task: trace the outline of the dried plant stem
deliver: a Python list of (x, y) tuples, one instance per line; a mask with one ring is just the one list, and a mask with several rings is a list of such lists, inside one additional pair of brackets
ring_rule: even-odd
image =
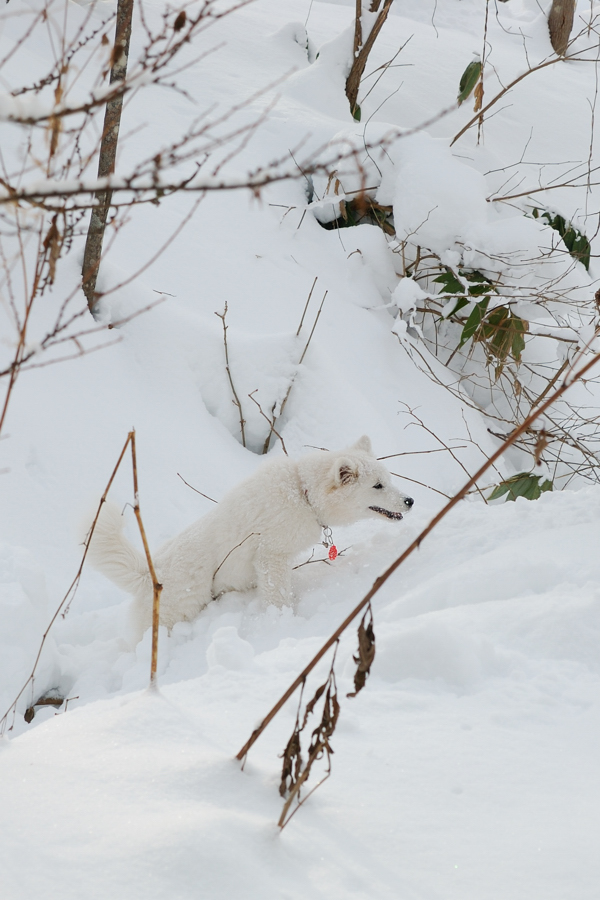
[(141, 515), (139, 503), (135, 429), (128, 434), (131, 444), (134, 492), (134, 510), (143, 544), (147, 562), (152, 581), (153, 589), (152, 636), (151, 667), (150, 684), (151, 688), (156, 688), (156, 680), (158, 644), (160, 597), (163, 586), (158, 581), (151, 556)]
[[(328, 756), (328, 768), (326, 773), (298, 803), (294, 810), (285, 818), (291, 804), (293, 797), (290, 797), (286, 802), (278, 823), (278, 827), (282, 830), (296, 813), (307, 801), (312, 795), (325, 781), (329, 779), (331, 772), (330, 758)], [(305, 777), (302, 778), (302, 783), (307, 780), (308, 774), (307, 772)], [(294, 796), (297, 796), (297, 792), (294, 792)]]
[(531, 409), (533, 409), (540, 404), (570, 364), (569, 359), (567, 358), (546, 386), (533, 403)]
[(245, 420), (243, 414), (243, 410), (233, 380), (230, 367), (228, 350), (226, 317), (228, 309), (228, 305), (226, 301), (223, 314), (215, 313), (222, 321), (223, 327), (223, 334), (226, 366), (226, 370), (233, 396), (233, 402), (238, 408), (239, 413), (242, 442), (243, 447), (246, 448), (245, 425)]
[(155, 685), (156, 661), (156, 651), (158, 631), (158, 611), (161, 586), (157, 581), (148, 546), (139, 507), (137, 471), (137, 463), (135, 449), (135, 430), (132, 430), (128, 435), (99, 503), (91, 526), (84, 542), (84, 551), (76, 574), (68, 589), (52, 617), (44, 633), (30, 674), (10, 706), (0, 720), (0, 735), (4, 733), (9, 716), (14, 715), (18, 701), (29, 686), (33, 686), (35, 675), (49, 632), (60, 614), (66, 615), (78, 589), (89, 548), (101, 511), (129, 446), (131, 446), (135, 502), (134, 510), (140, 531), (154, 587), (153, 622), (153, 651), (151, 669), (151, 686)]
[[(481, 110), (483, 103), (484, 90), (483, 83), (485, 66), (487, 59), (487, 50), (488, 44), (487, 40), (488, 28), (489, 6), (489, 0), (486, 0), (485, 19), (484, 27), (483, 44), (481, 58), (481, 68), (478, 82), (474, 89), (475, 103), (474, 109), (477, 111)], [(484, 117), (482, 112), (478, 121), (477, 138), (477, 144), (479, 145), (483, 136)]]
[[(279, 819), (277, 824), (279, 828), (283, 829), (289, 820), (297, 810), (293, 811), (291, 815), (287, 817), (290, 807), (298, 795), (303, 785), (308, 778), (310, 773), (310, 768), (308, 765), (300, 775), (298, 780), (294, 786), (285, 802)], [(326, 780), (330, 777), (330, 769), (322, 780), (321, 779), (318, 783), (302, 801), (298, 803), (298, 808), (302, 805), (315, 790)], [(320, 745), (316, 745), (319, 751), (323, 749)]]
[(503, 443), (430, 522), (401, 555), (375, 581), (372, 587), (358, 605), (354, 608), (306, 666), (253, 732), (248, 740), (236, 755), (236, 759), (243, 760), (252, 746), (268, 725), (331, 647), (337, 642), (346, 629), (369, 603), (373, 597), (396, 570), (415, 550), (419, 548), (422, 542), (460, 501), (482, 476), (522, 434), (524, 434), (536, 419), (545, 413), (547, 409), (587, 373), (599, 360), (600, 354), (595, 353), (591, 359), (578, 371), (566, 377), (563, 383), (536, 411), (531, 413), (508, 437)]
[(315, 276), (314, 280), (309, 293), (298, 328), (296, 333), (296, 337), (298, 337), (302, 328), (304, 321), (305, 316), (309, 306), (311, 298), (319, 276)]
[[(340, 711), (335, 674), (335, 664), (338, 644), (336, 645), (328, 675), (324, 683), (318, 687), (311, 701), (307, 703), (301, 725), (300, 716), (304, 686), (303, 681), (294, 729), (282, 755), (283, 760), (281, 781), (279, 791), (282, 797), (288, 794), (277, 826), (283, 828), (298, 809), (329, 776), (331, 772), (331, 755), (333, 751), (330, 744), (330, 740), (335, 730)], [(316, 705), (322, 697), (323, 701), (321, 720), (312, 733), (306, 761), (303, 764), (301, 738)], [(324, 757), (327, 761), (327, 768), (325, 777), (321, 779), (303, 800), (299, 799), (301, 789), (309, 777), (314, 763)], [(287, 815), (294, 800), (299, 800), (292, 814)]]
[(65, 615), (76, 593), (81, 577), (83, 568), (87, 555), (91, 538), (93, 534), (103, 505), (129, 445), (130, 441), (130, 434), (127, 439), (122, 449), (117, 462), (106, 486), (84, 545), (85, 547), (79, 567), (75, 576), (49, 623), (44, 633), (30, 674), (21, 689), (0, 721), (0, 733), (4, 733), (8, 717), (16, 711), (17, 703), (29, 685), (33, 683), (38, 664), (49, 633), (56, 620), (61, 612)]
[[(316, 316), (308, 339), (305, 346), (302, 354), (299, 361), (298, 365), (301, 365), (305, 357), (309, 347), (318, 322), (320, 316), (323, 308), (324, 303), (328, 293), (327, 289), (324, 294), (318, 311)], [(289, 390), (287, 394), (285, 399), (287, 402), (287, 397), (289, 394)], [(283, 409), (283, 403), (282, 406)], [(280, 413), (281, 416), (281, 410)]]
[(270, 419), (264, 412), (260, 404), (253, 395), (257, 392), (257, 389), (247, 395), (258, 408), (260, 415), (265, 419), (270, 426), (269, 438), (274, 433), (281, 443), (284, 454), (288, 457), (288, 454), (284, 440), (281, 435), (276, 429), (275, 426), (276, 418)]

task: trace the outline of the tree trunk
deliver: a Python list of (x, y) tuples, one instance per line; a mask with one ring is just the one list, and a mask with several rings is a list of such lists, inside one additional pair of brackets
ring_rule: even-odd
[(392, 0), (384, 0), (383, 6), (380, 11), (381, 0), (372, 0), (370, 7), (370, 12), (378, 12), (377, 18), (369, 35), (364, 43), (362, 43), (361, 0), (356, 0), (355, 34), (354, 45), (354, 57), (352, 67), (346, 82), (346, 94), (350, 104), (350, 109), (354, 118), (360, 119), (357, 101), (360, 83), (370, 52), (379, 33), (387, 17)]
[(548, 24), (552, 46), (557, 55), (563, 56), (566, 52), (573, 23), (576, 0), (553, 0), (548, 19)]
[[(112, 191), (98, 191), (95, 196), (97, 203), (92, 210), (84, 255), (82, 271), (82, 287), (87, 299), (90, 312), (94, 315), (99, 296), (96, 291), (96, 283), (101, 257), (104, 234), (112, 196)], [(124, 80), (126, 76), (130, 41), (134, 0), (118, 0), (115, 39), (111, 63), (110, 84)], [(120, 94), (107, 103), (100, 149), (98, 172), (98, 177), (103, 177), (114, 173), (119, 131), (124, 96)]]

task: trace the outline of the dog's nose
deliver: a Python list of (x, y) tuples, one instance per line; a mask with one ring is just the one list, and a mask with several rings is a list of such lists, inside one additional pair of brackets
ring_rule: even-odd
[(404, 500), (405, 505), (410, 509), (414, 504), (414, 499), (410, 497), (406, 497)]

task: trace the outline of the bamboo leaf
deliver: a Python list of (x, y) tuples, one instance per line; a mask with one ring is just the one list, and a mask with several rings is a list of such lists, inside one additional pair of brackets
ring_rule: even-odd
[(558, 215), (552, 215), (549, 211), (544, 211), (534, 208), (531, 215), (535, 218), (543, 218), (551, 228), (559, 233), (562, 238), (565, 245), (571, 256), (579, 261), (589, 270), (591, 251), (590, 243), (587, 237), (562, 216)]
[(448, 271), (441, 274), (434, 279), (433, 280), (434, 283), (438, 283), (443, 285), (439, 293), (460, 294), (465, 294), (465, 289), (461, 282), (457, 278), (452, 271)]
[(515, 501), (519, 496), (529, 500), (535, 500), (539, 498), (542, 493), (554, 490), (552, 482), (546, 479), (541, 480), (543, 476), (535, 475), (526, 472), (522, 472), (500, 483), (492, 492), (489, 496), (487, 500), (495, 500), (507, 494), (506, 500), (511, 501)]
[(487, 310), (490, 298), (486, 296), (483, 300), (476, 303), (467, 320), (463, 328), (459, 344), (459, 348), (463, 346), (468, 340), (474, 336), (480, 327)]
[(480, 77), (482, 65), (480, 60), (473, 60), (466, 68), (461, 77), (459, 87), (459, 92), (457, 98), (459, 106), (467, 99), (474, 89)]

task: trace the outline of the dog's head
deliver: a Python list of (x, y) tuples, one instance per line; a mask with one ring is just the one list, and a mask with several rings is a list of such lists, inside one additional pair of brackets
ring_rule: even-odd
[(328, 454), (328, 461), (323, 460), (324, 470), (318, 489), (318, 506), (325, 525), (347, 525), (365, 518), (383, 518), (399, 522), (411, 509), (414, 503), (413, 499), (392, 486), (392, 477), (384, 465), (373, 456), (370, 439), (364, 435), (353, 445), (345, 450)]

